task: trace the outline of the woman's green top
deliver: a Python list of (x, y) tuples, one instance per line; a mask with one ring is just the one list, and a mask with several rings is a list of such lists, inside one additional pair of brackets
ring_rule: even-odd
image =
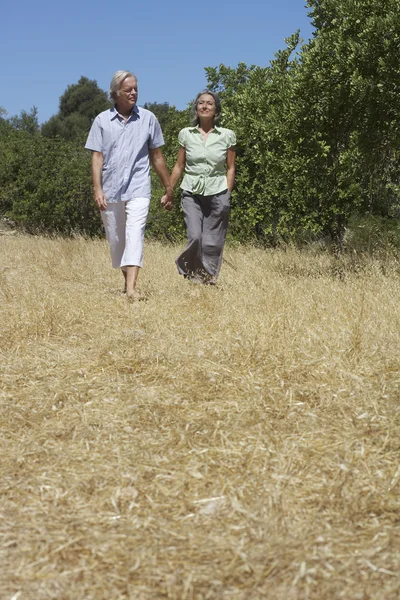
[(186, 162), (184, 176), (182, 181), (181, 188), (195, 194), (208, 196), (216, 194), (227, 189), (226, 164), (226, 160), (227, 150), (236, 145), (236, 138), (235, 134), (232, 130), (215, 126), (205, 141), (197, 126), (195, 127), (188, 127), (181, 130), (178, 137), (179, 144), (184, 147), (186, 152)]

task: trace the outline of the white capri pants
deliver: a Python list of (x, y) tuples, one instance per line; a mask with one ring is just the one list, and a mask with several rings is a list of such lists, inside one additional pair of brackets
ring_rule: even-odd
[(100, 211), (106, 235), (110, 248), (110, 252), (113, 268), (122, 268), (125, 272), (127, 266), (137, 266), (142, 267), (143, 261), (143, 255), (144, 235), (146, 222), (149, 210), (150, 198), (139, 197), (128, 201), (120, 201), (113, 203), (108, 203), (106, 210)]

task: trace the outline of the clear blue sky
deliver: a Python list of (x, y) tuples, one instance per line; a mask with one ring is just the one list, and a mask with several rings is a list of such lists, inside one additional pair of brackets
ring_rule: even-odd
[(96, 80), (101, 88), (107, 91), (113, 72), (119, 69), (132, 70), (137, 75), (139, 83), (139, 104), (155, 101), (168, 103), (182, 109), (206, 84), (204, 67), (224, 65), (234, 67), (240, 62), (266, 66), (278, 50), (285, 47), (284, 39), (299, 29), (305, 41), (313, 34), (304, 0), (160, 0), (106, 2), (102, 0), (71, 0), (64, 2), (45, 0), (23, 0), (16, 2), (0, 0), (1, 30), (0, 40), (1, 72), (0, 105), (12, 116), (35, 105), (39, 111), (39, 121), (44, 122), (58, 111), (59, 98), (68, 86), (77, 82), (82, 75)]

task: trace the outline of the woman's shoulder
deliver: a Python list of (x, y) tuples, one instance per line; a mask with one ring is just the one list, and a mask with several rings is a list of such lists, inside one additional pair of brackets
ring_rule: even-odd
[(186, 127), (180, 130), (178, 135), (179, 139), (185, 139), (187, 136), (190, 129), (189, 127)]
[(185, 134), (189, 132), (194, 128), (192, 127), (188, 126), (190, 127), (186, 127), (182, 129), (181, 129), (179, 133), (181, 134)]
[(185, 145), (190, 142), (192, 138), (193, 140), (193, 133), (192, 133), (194, 129), (193, 127), (186, 127), (182, 129), (181, 129), (178, 135), (178, 139), (181, 144), (181, 145)]
[(228, 144), (228, 147), (235, 146), (236, 144), (236, 135), (233, 130), (227, 128), (219, 127), (218, 126), (218, 131), (220, 132), (222, 136), (222, 140)]
[(235, 135), (234, 131), (230, 129), (219, 126), (217, 126), (218, 130), (222, 133), (228, 136)]

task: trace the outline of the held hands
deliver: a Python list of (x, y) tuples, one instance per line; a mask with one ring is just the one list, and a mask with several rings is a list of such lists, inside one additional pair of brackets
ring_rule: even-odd
[[(107, 202), (105, 194), (102, 190), (96, 190), (94, 193), (94, 197), (97, 207), (103, 212), (107, 207)], [(174, 197), (172, 191), (171, 193), (167, 193), (163, 196), (161, 200), (161, 204), (168, 210), (172, 210)]]
[(102, 211), (106, 210), (107, 204), (106, 197), (103, 191), (101, 190), (95, 190), (94, 193), (94, 199), (98, 208)]
[(162, 205), (166, 210), (171, 211), (173, 207), (173, 204), (174, 198), (172, 190), (171, 192), (168, 192), (162, 197), (161, 202)]

